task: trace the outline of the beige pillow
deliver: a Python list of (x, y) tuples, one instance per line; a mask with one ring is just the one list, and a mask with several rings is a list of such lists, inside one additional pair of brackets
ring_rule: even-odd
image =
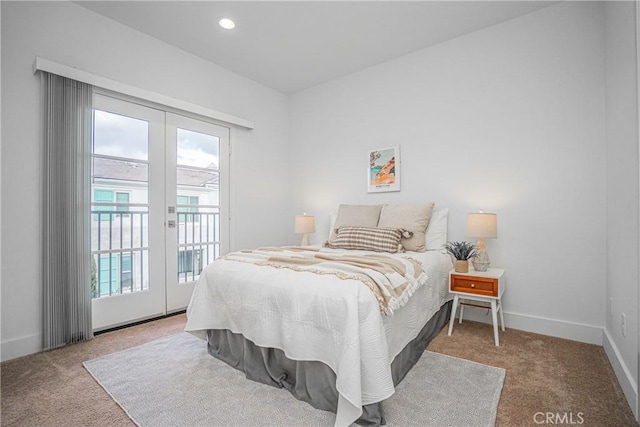
[(422, 252), (426, 250), (426, 232), (433, 209), (435, 203), (430, 202), (423, 205), (384, 205), (381, 211), (378, 227), (401, 228), (413, 232), (413, 236), (407, 239), (403, 238), (402, 244), (406, 251), (413, 251)]
[(378, 226), (378, 221), (380, 217), (380, 213), (383, 205), (347, 205), (341, 204), (339, 207), (337, 216), (334, 225), (333, 223), (329, 241), (332, 242), (336, 239), (336, 229), (342, 226), (351, 226), (374, 227)]

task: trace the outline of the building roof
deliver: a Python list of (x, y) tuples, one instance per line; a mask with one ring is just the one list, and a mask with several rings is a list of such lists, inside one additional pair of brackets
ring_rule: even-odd
[[(127, 161), (97, 157), (93, 157), (93, 178), (135, 182), (147, 182), (149, 165), (145, 163), (141, 163), (134, 161)], [(207, 187), (218, 186), (219, 182), (219, 171), (215, 169), (202, 169), (183, 166), (178, 166), (177, 171), (177, 181), (178, 185), (199, 187)]]

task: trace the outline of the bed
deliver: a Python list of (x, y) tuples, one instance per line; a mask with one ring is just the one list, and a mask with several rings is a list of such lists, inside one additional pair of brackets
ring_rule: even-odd
[[(207, 341), (208, 353), (245, 372), (247, 378), (286, 389), (297, 398), (317, 408), (336, 413), (335, 425), (380, 425), (385, 423), (382, 402), (393, 394), (397, 385), (417, 361), (429, 341), (437, 334), (448, 319), (450, 307), (447, 281), (452, 262), (443, 250), (409, 251), (383, 254), (377, 251), (325, 247), (268, 248), (231, 253), (206, 267), (197, 283), (188, 309), (186, 330)], [(379, 262), (392, 263), (418, 283), (408, 281), (401, 293), (381, 296), (372, 291), (370, 284), (360, 278), (352, 265), (338, 267), (339, 273), (332, 271), (343, 258)]]

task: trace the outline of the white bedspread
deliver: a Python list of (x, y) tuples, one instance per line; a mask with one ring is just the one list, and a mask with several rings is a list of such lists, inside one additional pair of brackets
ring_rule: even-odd
[[(226, 329), (239, 333), (259, 346), (282, 349), (288, 358), (295, 360), (316, 360), (327, 364), (336, 374), (336, 388), (340, 392), (335, 425), (347, 426), (360, 417), (363, 405), (379, 402), (391, 396), (395, 391), (392, 380), (390, 366), (395, 356), (417, 335), (424, 325), (448, 298), (447, 275), (451, 267), (450, 256), (434, 251), (422, 253), (411, 252), (390, 255), (398, 257), (412, 257), (422, 262), (428, 278), (426, 284), (420, 287), (406, 305), (389, 316), (381, 315), (377, 301), (367, 286), (356, 280), (344, 280), (331, 275), (324, 275), (223, 260), (216, 261), (206, 267), (197, 283), (187, 312), (188, 320), (185, 330), (206, 340), (206, 329)], [(341, 250), (321, 249), (333, 253), (345, 253)], [(348, 251), (354, 254), (366, 252)]]

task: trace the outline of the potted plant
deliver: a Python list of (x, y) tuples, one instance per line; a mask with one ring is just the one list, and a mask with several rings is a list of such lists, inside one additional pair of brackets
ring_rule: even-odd
[(461, 273), (467, 273), (469, 269), (469, 260), (476, 257), (476, 247), (472, 243), (463, 241), (459, 242), (453, 241), (455, 242), (448, 242), (445, 247), (448, 253), (455, 258), (455, 271)]

